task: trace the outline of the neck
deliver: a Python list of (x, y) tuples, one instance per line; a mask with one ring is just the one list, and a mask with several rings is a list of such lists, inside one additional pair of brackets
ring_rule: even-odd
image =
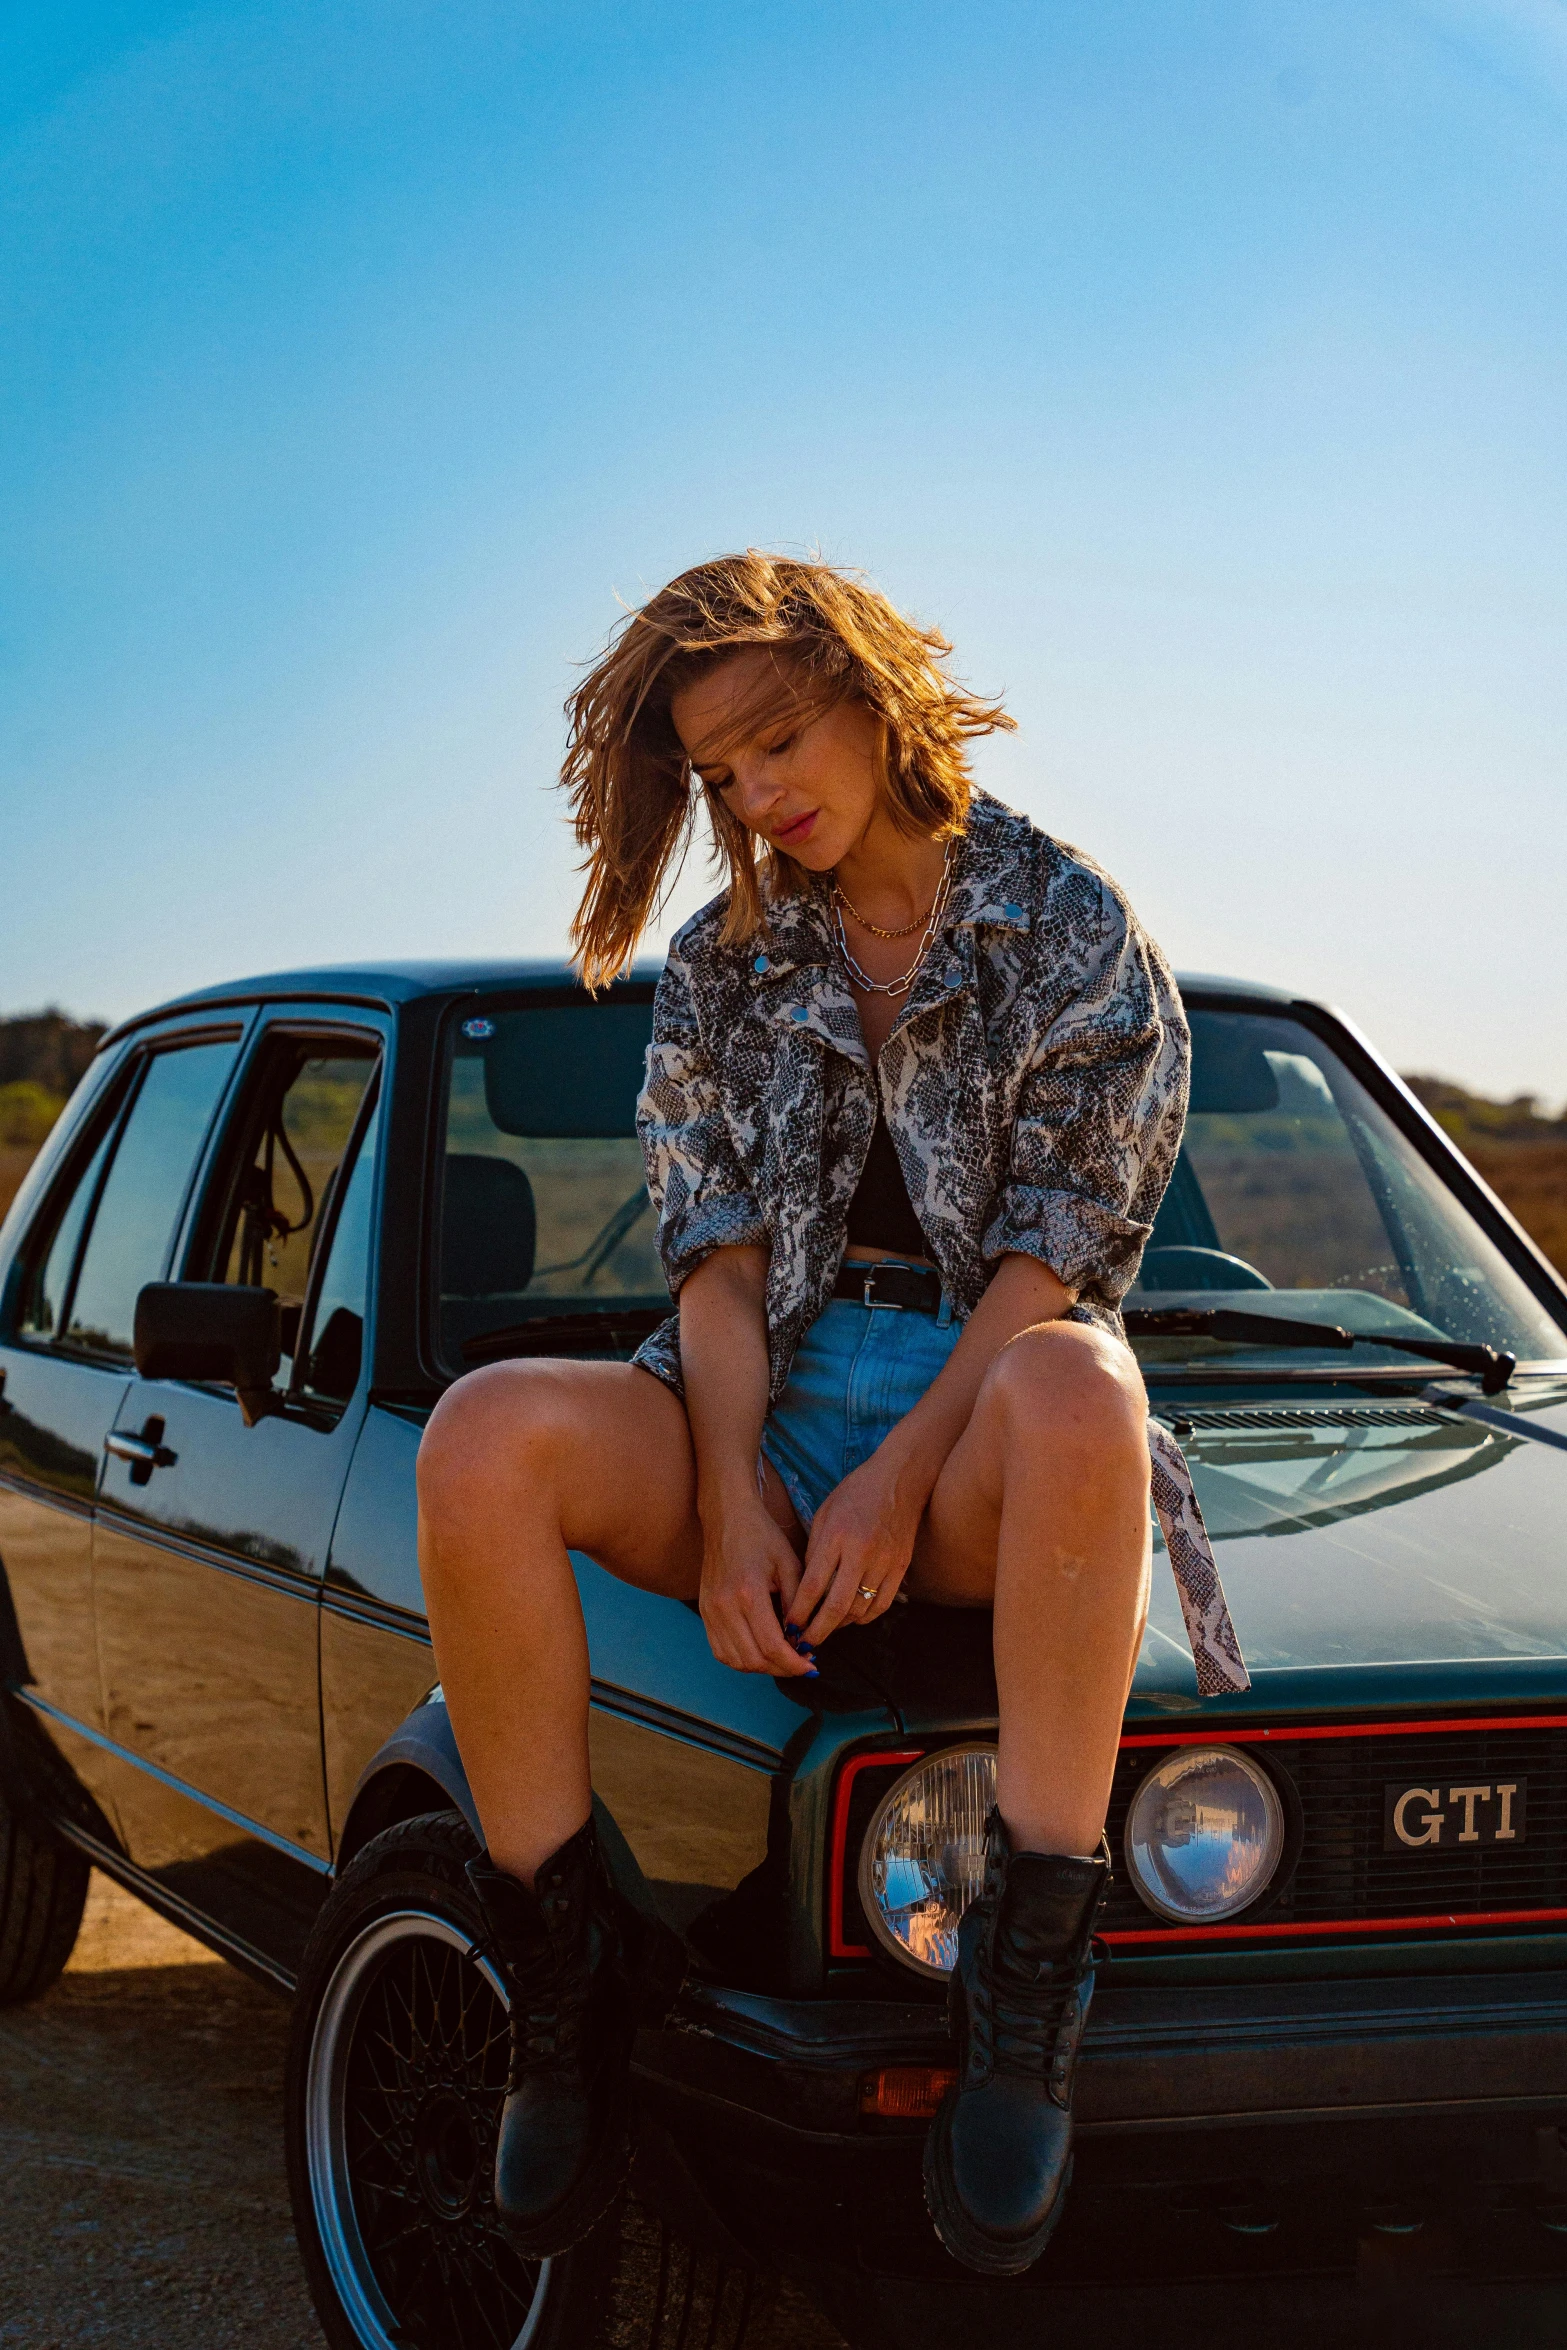
[(855, 907), (872, 921), (890, 928), (914, 921), (928, 910), (940, 883), (947, 845), (939, 840), (903, 835), (879, 809), (854, 847), (841, 858), (833, 875)]

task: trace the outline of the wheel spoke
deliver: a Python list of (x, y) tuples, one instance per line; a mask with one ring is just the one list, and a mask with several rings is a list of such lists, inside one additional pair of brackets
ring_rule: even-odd
[(510, 2350), (538, 2293), (539, 2263), (526, 2261), (511, 2242), (492, 2202), (490, 2178), (509, 2053), (509, 2018), (488, 1974), (444, 1932), (418, 1930), (411, 1918), (407, 1930), (384, 1940), (348, 2012), (350, 2038), (337, 2076), (343, 2084), (339, 2123), (354, 2235), (399, 2337), (423, 2350)]

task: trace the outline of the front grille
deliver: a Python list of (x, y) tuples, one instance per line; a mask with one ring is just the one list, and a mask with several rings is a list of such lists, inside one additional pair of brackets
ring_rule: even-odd
[[(1272, 1893), (1233, 1924), (1317, 1929), (1334, 1922), (1363, 1926), (1377, 1920), (1485, 1915), (1567, 1907), (1567, 1721), (1560, 1727), (1470, 1727), (1390, 1735), (1355, 1733), (1305, 1739), (1282, 1736), (1244, 1745), (1249, 1757), (1272, 1772), (1294, 1817), (1296, 1858)], [(1527, 1841), (1517, 1849), (1495, 1845), (1389, 1853), (1384, 1850), (1384, 1789), (1391, 1784), (1528, 1781)], [(1122, 1749), (1114, 1782), (1108, 1827), (1118, 1875), (1101, 1924), (1106, 1934), (1157, 1929), (1166, 1937), (1181, 1932), (1145, 1909), (1120, 1863), (1127, 1810), (1139, 1779), (1172, 1750), (1155, 1746)]]
[[(1430, 1933), (1461, 1929), (1465, 1921), (1496, 1919), (1526, 1931), (1529, 1913), (1567, 1912), (1567, 1718), (1522, 1723), (1503, 1721), (1386, 1731), (1360, 1725), (1293, 1736), (1214, 1732), (1212, 1744), (1239, 1744), (1279, 1785), (1290, 1829), (1283, 1872), (1256, 1906), (1216, 1927), (1176, 1927), (1143, 1906), (1124, 1867), (1124, 1829), (1130, 1801), (1143, 1775), (1190, 1739), (1122, 1745), (1107, 1823), (1116, 1872), (1100, 1930), (1111, 1943), (1136, 1936), (1136, 1945), (1305, 1937), (1340, 1929), (1363, 1932), (1416, 1919)], [(1527, 1840), (1521, 1845), (1386, 1852), (1383, 1848), (1385, 1791), (1390, 1785), (1494, 1783), (1527, 1781)], [(876, 1805), (909, 1762), (906, 1753), (894, 1761), (860, 1757), (840, 1787), (837, 1888), (829, 1932), (830, 1953), (839, 1960), (868, 1954), (871, 1937), (858, 1901), (855, 1878), (860, 1844)], [(1541, 1925), (1567, 1931), (1567, 1919), (1545, 1915)]]

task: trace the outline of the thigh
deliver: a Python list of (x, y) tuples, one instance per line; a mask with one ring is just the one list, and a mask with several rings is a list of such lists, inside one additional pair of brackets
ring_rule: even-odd
[(690, 1429), (683, 1403), (663, 1382), (631, 1364), (528, 1358), (490, 1366), (452, 1390), (442, 1407), (465, 1406), (468, 1472), (483, 1479), (491, 1510), (516, 1520), (539, 1507), (541, 1489), (554, 1491), (560, 1535), (568, 1548), (583, 1551), (620, 1579), (666, 1596), (695, 1601), (700, 1585), (702, 1538), (695, 1505), (696, 1479)]
[(1000, 1432), (995, 1416), (977, 1405), (966, 1428), (946, 1460), (923, 1516), (905, 1589), (911, 1600), (956, 1606), (990, 1606), (994, 1597), (1003, 1487)]
[[(1003, 1501), (1010, 1480), (1018, 1483), (1047, 1522), (1125, 1484), (1127, 1500), (1147, 1515), (1145, 1398), (1135, 1360), (1121, 1344), (1082, 1324), (1052, 1323), (1021, 1333), (998, 1352), (983, 1380), (967, 1427), (945, 1462), (921, 1526), (908, 1586), (913, 1598), (954, 1605), (990, 1605), (994, 1597)], [(1142, 1469), (1141, 1487), (1129, 1461), (1132, 1452)]]

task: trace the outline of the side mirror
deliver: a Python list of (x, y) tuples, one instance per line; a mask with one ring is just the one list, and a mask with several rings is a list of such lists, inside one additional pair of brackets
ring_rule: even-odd
[(277, 1407), (273, 1384), (281, 1359), (281, 1323), (278, 1297), (268, 1288), (216, 1283), (161, 1283), (144, 1286), (137, 1296), (132, 1346), (137, 1370), (141, 1377), (223, 1381), (234, 1385), (247, 1427)]

